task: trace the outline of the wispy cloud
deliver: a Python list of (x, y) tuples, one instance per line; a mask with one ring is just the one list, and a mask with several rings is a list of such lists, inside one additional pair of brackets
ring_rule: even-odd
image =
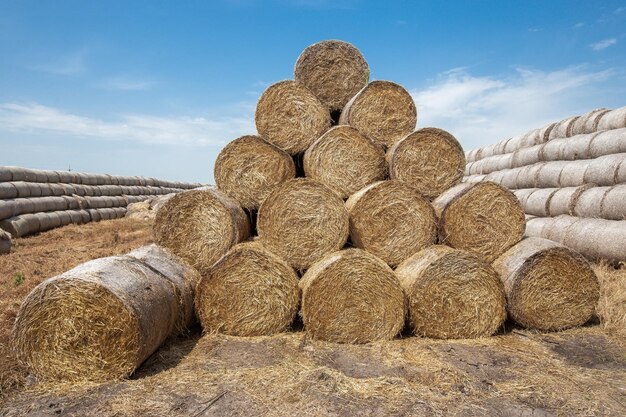
[(592, 50), (596, 51), (600, 51), (605, 49), (617, 43), (617, 39), (613, 38), (608, 38), (610, 39), (605, 39), (595, 43), (593, 43), (589, 45)]
[(626, 7), (620, 7), (616, 9), (615, 9), (613, 13), (617, 15), (622, 13), (626, 12)]
[(76, 75), (84, 72), (86, 68), (85, 61), (85, 56), (86, 54), (84, 50), (79, 50), (69, 55), (52, 60), (46, 63), (33, 65), (29, 68), (36, 71), (51, 73), (57, 75)]
[(583, 22), (579, 22), (573, 25), (575, 26), (573, 26), (575, 29), (579, 29), (587, 25)]
[(528, 27), (528, 32), (532, 33), (536, 33), (542, 31), (542, 29), (537, 27), (530, 27), (529, 29)]
[(144, 79), (134, 78), (126, 76), (118, 76), (116, 77), (108, 78), (96, 84), (96, 87), (104, 89), (115, 90), (130, 91), (134, 91), (147, 90), (153, 87), (155, 83), (154, 81), (148, 79)]
[(163, 117), (141, 114), (121, 116), (118, 121), (106, 121), (77, 115), (36, 103), (1, 103), (0, 108), (0, 130), (28, 134), (46, 134), (109, 140), (129, 140), (152, 144), (168, 144), (198, 146), (221, 146), (233, 139), (244, 134), (254, 132), (254, 123), (251, 117), (227, 117), (214, 119), (203, 117)]

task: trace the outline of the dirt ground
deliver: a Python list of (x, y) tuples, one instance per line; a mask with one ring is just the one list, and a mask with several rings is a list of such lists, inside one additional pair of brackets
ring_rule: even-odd
[[(19, 241), (14, 253), (0, 258), (0, 313), (0, 416), (258, 416), (429, 416), (450, 415), (473, 416), (567, 416), (626, 415), (626, 269), (622, 266), (596, 265), (603, 291), (598, 310), (598, 320), (585, 327), (557, 333), (535, 333), (508, 325), (498, 336), (476, 340), (442, 341), (406, 336), (393, 341), (359, 345), (343, 345), (309, 340), (300, 329), (271, 337), (243, 338), (223, 336), (201, 336), (198, 328), (186, 339), (170, 340), (144, 363), (131, 379), (103, 384), (37, 384), (14, 360), (6, 345), (10, 327), (20, 302), (32, 287), (45, 278), (64, 271), (85, 260), (124, 252), (150, 242), (149, 224), (125, 219), (76, 227), (71, 226)], [(16, 272), (23, 272), (23, 282), (17, 284)]]

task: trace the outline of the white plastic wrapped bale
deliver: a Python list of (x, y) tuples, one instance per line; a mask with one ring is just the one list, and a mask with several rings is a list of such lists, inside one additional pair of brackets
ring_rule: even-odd
[(562, 121), (558, 122), (550, 132), (548, 140), (552, 140), (553, 139), (571, 137), (571, 127), (581, 116), (573, 116), (562, 120)]
[(626, 105), (625, 107), (619, 108), (603, 114), (599, 119), (597, 129), (600, 130), (606, 130), (617, 129), (626, 127)]
[(575, 135), (591, 133), (598, 131), (598, 125), (599, 121), (604, 114), (610, 111), (604, 108), (599, 108), (582, 115), (570, 125), (570, 136), (575, 136)]

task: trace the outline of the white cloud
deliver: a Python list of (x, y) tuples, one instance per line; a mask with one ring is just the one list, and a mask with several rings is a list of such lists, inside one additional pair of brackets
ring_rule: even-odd
[(150, 89), (155, 83), (154, 81), (145, 79), (137, 79), (125, 76), (119, 76), (106, 79), (96, 85), (99, 88), (107, 89), (112, 90), (133, 91), (137, 91), (146, 90)]
[(613, 38), (609, 38), (589, 45), (592, 50), (597, 51), (603, 50), (617, 43), (617, 39)]
[(577, 29), (584, 27), (586, 24), (583, 22), (579, 22), (577, 23), (573, 26), (576, 30)]
[(418, 107), (419, 119), (418, 127), (435, 126), (448, 130), (456, 136), (468, 150), (480, 146), (484, 146), (553, 122), (570, 115), (583, 113), (592, 109), (594, 99), (603, 100), (602, 92), (596, 89), (597, 84), (611, 77), (612, 71), (586, 72), (583, 67), (574, 67), (551, 72), (523, 69), (517, 69), (513, 77), (473, 76), (464, 69), (456, 69), (442, 74), (428, 88), (410, 91)]
[(253, 119), (246, 117), (228, 117), (213, 119), (202, 117), (163, 117), (147, 115), (123, 115), (119, 121), (105, 121), (93, 118), (75, 115), (61, 110), (36, 103), (21, 104), (17, 103), (0, 103), (0, 130), (16, 133), (58, 135), (109, 140), (129, 140), (151, 144), (169, 144), (199, 146), (209, 145), (220, 146), (237, 137), (255, 131)]
[(57, 75), (74, 75), (82, 73), (85, 71), (85, 50), (79, 50), (67, 56), (59, 58), (47, 63), (34, 65), (30, 67), (32, 70), (50, 73)]
[(620, 13), (626, 12), (626, 7), (617, 7), (619, 8), (615, 9), (613, 13), (617, 15), (618, 14), (622, 14)]

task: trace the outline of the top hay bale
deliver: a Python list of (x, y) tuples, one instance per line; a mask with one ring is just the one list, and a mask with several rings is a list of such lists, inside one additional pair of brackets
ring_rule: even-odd
[(300, 55), (295, 65), (294, 74), (295, 80), (303, 84), (333, 113), (341, 111), (350, 99), (364, 87), (369, 82), (369, 67), (359, 50), (351, 44), (336, 40), (326, 40), (307, 47)]
[(417, 122), (417, 112), (415, 104), (409, 93), (399, 85), (389, 81), (374, 81), (366, 86), (347, 103), (339, 119), (339, 124), (347, 124), (357, 129), (375, 143), (388, 148), (414, 130)]
[(304, 85), (294, 81), (286, 80), (272, 85), (263, 93), (256, 106), (255, 121), (258, 132), (261, 137), (290, 154), (297, 154), (304, 151), (330, 127), (331, 121), (329, 110)]

